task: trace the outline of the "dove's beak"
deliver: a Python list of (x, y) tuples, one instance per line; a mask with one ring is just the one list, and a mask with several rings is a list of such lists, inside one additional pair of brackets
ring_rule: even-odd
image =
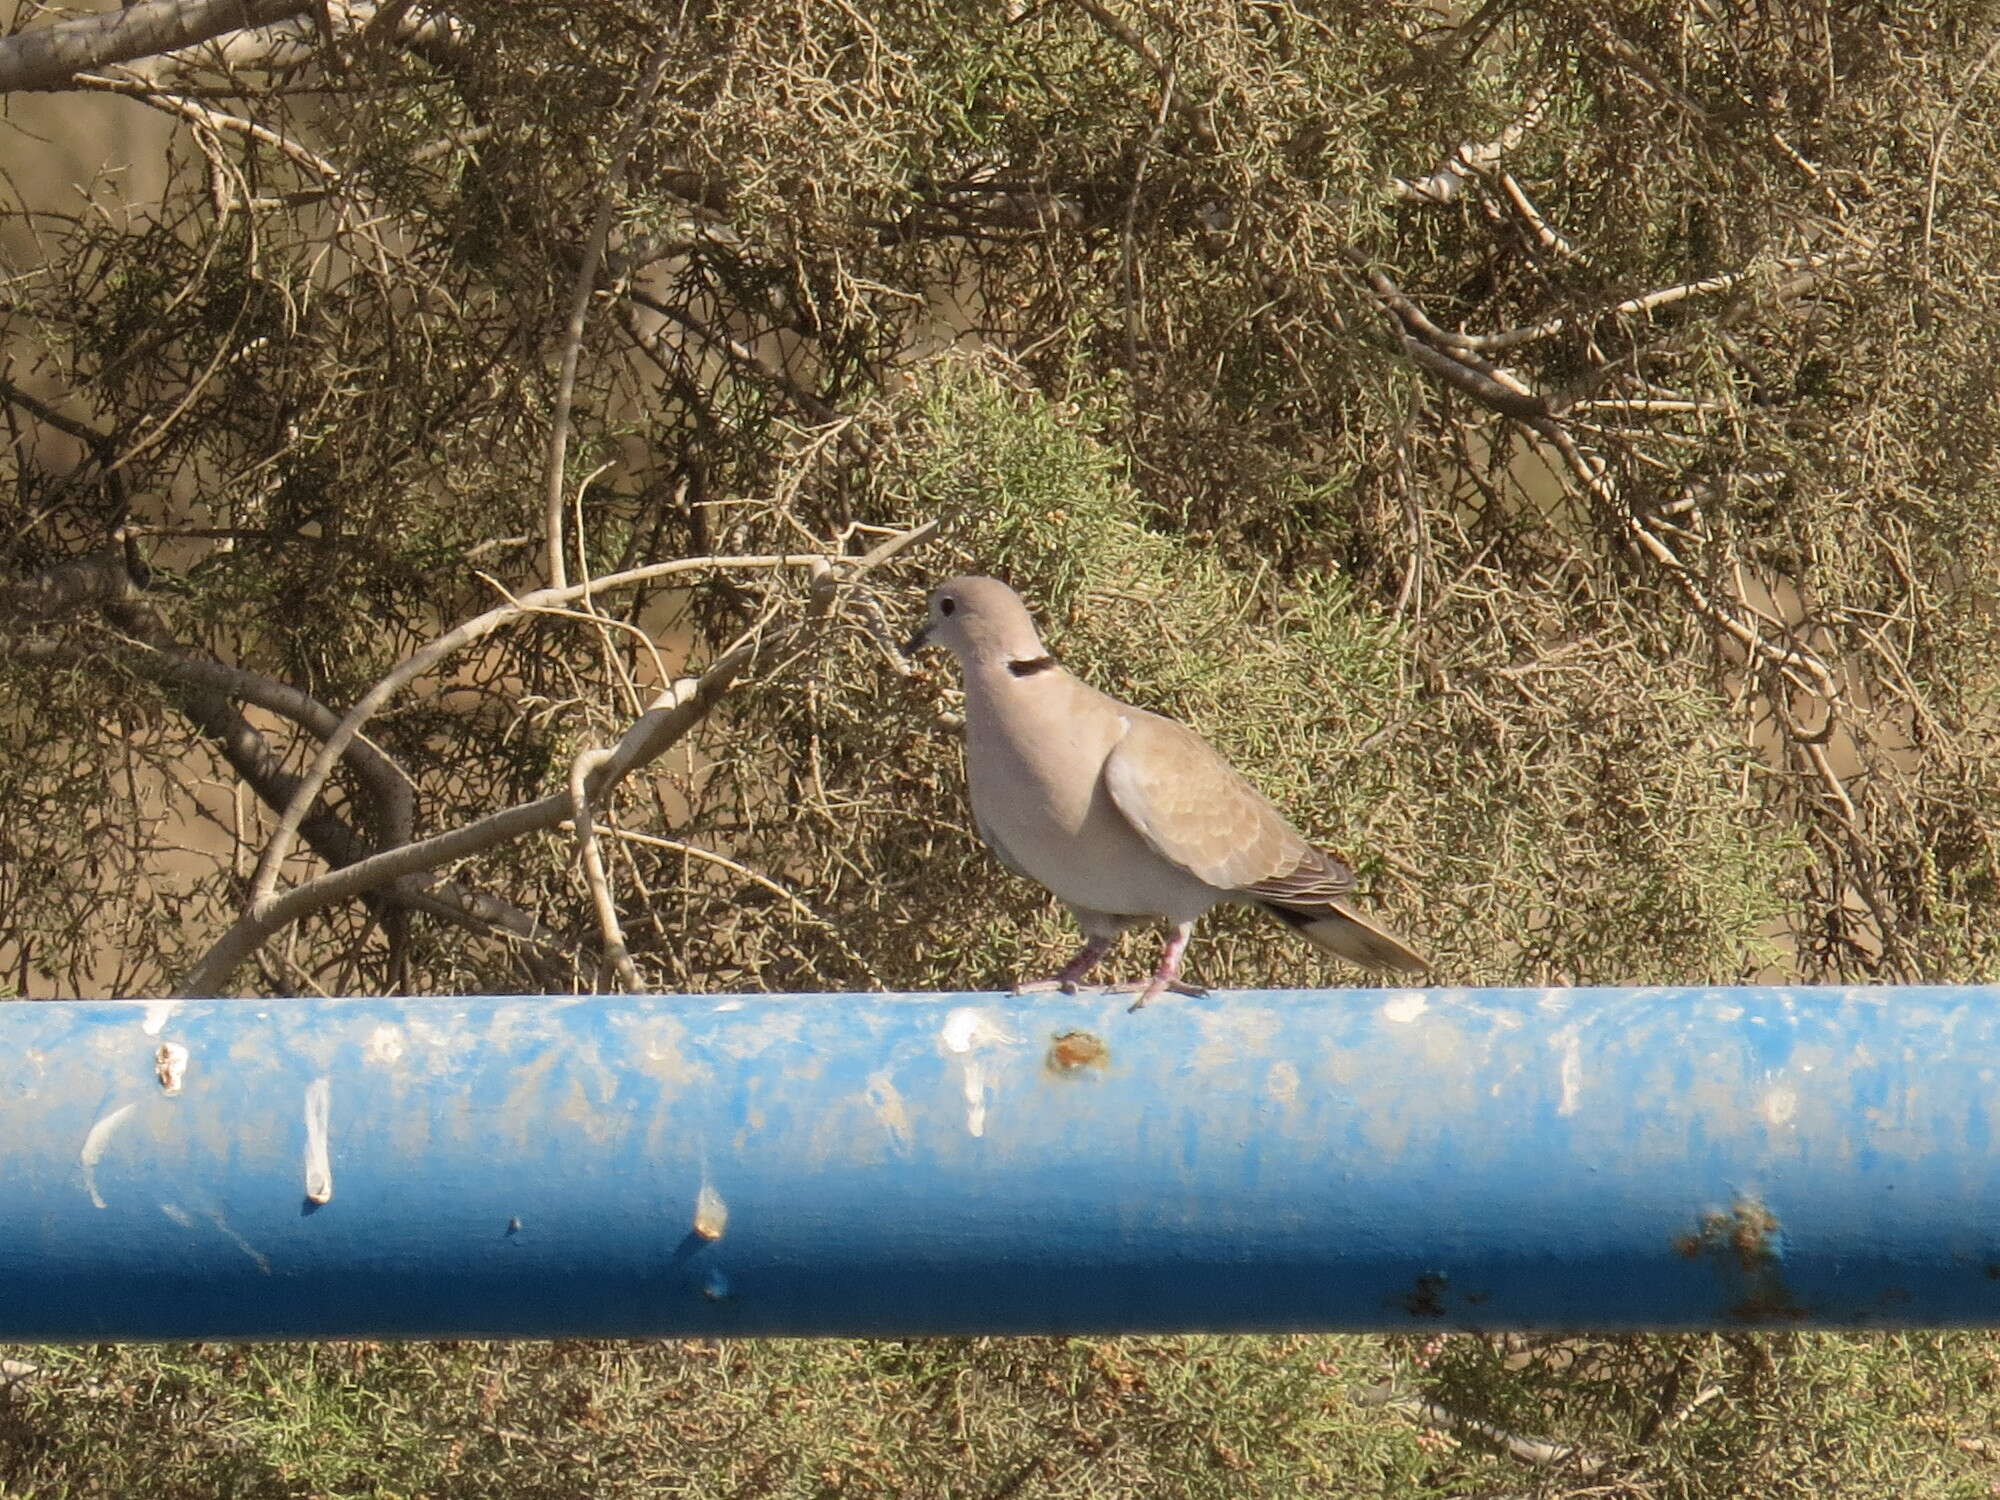
[(903, 655), (908, 656), (913, 655), (928, 645), (931, 626), (928, 621), (913, 634), (903, 648)]

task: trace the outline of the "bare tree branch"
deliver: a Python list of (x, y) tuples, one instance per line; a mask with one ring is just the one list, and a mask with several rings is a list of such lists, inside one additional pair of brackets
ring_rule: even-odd
[[(339, 717), (308, 693), (255, 672), (216, 659), (177, 642), (118, 555), (107, 551), (56, 565), (29, 578), (0, 582), (0, 627), (46, 623), (95, 606), (125, 634), (118, 659), (140, 675), (177, 689), (177, 706), (267, 808), (280, 815), (295, 802), (302, 778), (286, 769), (282, 757), (234, 705), (243, 701), (276, 713), (323, 741), (340, 725)], [(402, 769), (373, 743), (357, 735), (342, 757), (368, 796), (376, 831), (371, 841), (333, 810), (316, 803), (300, 824), (300, 834), (319, 857), (339, 869), (409, 841), (414, 825), (414, 787)], [(495, 930), (544, 948), (548, 940), (539, 923), (521, 909), (448, 880), (407, 880), (382, 893), (392, 902), (486, 933)], [(104, 648), (44, 638), (16, 639), (4, 648), (15, 658), (49, 666), (84, 668), (103, 659)]]
[(1610, 1459), (1591, 1454), (1578, 1446), (1518, 1434), (1490, 1422), (1453, 1411), (1437, 1401), (1385, 1387), (1356, 1395), (1358, 1405), (1383, 1407), (1409, 1417), (1427, 1427), (1474, 1438), (1523, 1463), (1535, 1466), (1573, 1465), (1581, 1477), (1592, 1477), (1609, 1467)]
[(276, 149), (291, 160), (331, 182), (338, 183), (343, 175), (339, 168), (325, 158), (276, 131), (244, 118), (138, 80), (99, 76), (87, 73), (78, 75), (74, 81), (77, 87), (123, 95), (202, 127), (241, 135)]
[(569, 579), (563, 539), (563, 509), (565, 501), (565, 462), (578, 364), (589, 305), (596, 291), (598, 273), (626, 171), (672, 53), (671, 40), (655, 50), (638, 85), (635, 98), (613, 154), (576, 276), (563, 336), (544, 476), (546, 572), (551, 588), (564, 588)]
[(605, 960), (613, 967), (624, 990), (629, 993), (640, 990), (640, 980), (628, 948), (610, 887), (591, 810), (592, 798), (587, 784), (591, 774), (609, 758), (610, 752), (593, 746), (574, 757), (568, 780), (572, 832), (579, 851), (603, 941)]
[(52, 565), (29, 577), (0, 581), (0, 626), (31, 624), (55, 620), (85, 608), (106, 606), (131, 596), (137, 589), (124, 558), (114, 551), (100, 551)]
[(68, 89), (77, 73), (176, 50), (239, 29), (258, 27), (311, 10), (313, 0), (142, 0), (138, 4), (63, 21), (0, 39), (0, 93)]
[(1444, 204), (1456, 200), (1469, 180), (1487, 173), (1545, 118), (1554, 88), (1545, 85), (1533, 94), (1519, 115), (1495, 137), (1484, 142), (1462, 142), (1436, 171), (1421, 179), (1411, 180), (1398, 177), (1390, 179), (1391, 196), (1427, 203)]
[(415, 654), (371, 689), (322, 750), (264, 855), (245, 912), (189, 973), (178, 992), (187, 995), (215, 994), (270, 937), (302, 917), (409, 875), (485, 850), (526, 834), (553, 829), (575, 812), (569, 789), (510, 808), (465, 827), (393, 850), (302, 884), (279, 897), (270, 893), (296, 828), (302, 802), (317, 793), (339, 752), (367, 718), (401, 686), (465, 644), (534, 609), (672, 573), (734, 565), (805, 566), (815, 573), (811, 603), (802, 619), (767, 635), (760, 621), (695, 678), (678, 683), (638, 720), (588, 776), (588, 798), (599, 801), (628, 774), (676, 745), (703, 720), (743, 674), (774, 646), (818, 625), (831, 612), (840, 588), (936, 534), (936, 520), (896, 533), (859, 558), (824, 554), (747, 559), (689, 559), (630, 571), (558, 590), (541, 590), (466, 623)]

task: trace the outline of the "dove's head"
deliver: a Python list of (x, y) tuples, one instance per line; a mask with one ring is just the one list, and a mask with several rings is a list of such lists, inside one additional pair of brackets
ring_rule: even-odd
[(1033, 620), (1023, 600), (1006, 584), (991, 577), (961, 576), (947, 580), (930, 594), (927, 621), (908, 645), (910, 653), (930, 643), (945, 646), (966, 666), (977, 662), (1012, 663), (1044, 660), (1047, 656)]

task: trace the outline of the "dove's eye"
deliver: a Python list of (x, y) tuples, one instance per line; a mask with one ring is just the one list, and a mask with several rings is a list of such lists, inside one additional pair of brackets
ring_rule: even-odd
[(956, 601), (949, 596), (940, 599), (938, 607), (941, 614), (945, 616), (951, 616), (956, 610)]

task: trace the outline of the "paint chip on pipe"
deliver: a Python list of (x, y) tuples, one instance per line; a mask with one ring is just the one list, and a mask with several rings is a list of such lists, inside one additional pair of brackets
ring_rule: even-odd
[(697, 1195), (693, 1225), (694, 1233), (703, 1240), (714, 1241), (721, 1239), (726, 1230), (729, 1214), (728, 1206), (719, 1193), (711, 1184), (704, 1182)]
[(1386, 1020), (1398, 1024), (1410, 1024), (1417, 1020), (1428, 1008), (1427, 998), (1420, 992), (1411, 991), (1396, 994), (1382, 1005), (1382, 1014)]
[(939, 1034), (943, 1046), (952, 1053), (964, 1054), (984, 1046), (1009, 1043), (1015, 1040), (995, 1018), (977, 1008), (959, 1007), (949, 1012)]
[(304, 1120), (306, 1131), (304, 1163), (305, 1195), (308, 1201), (317, 1204), (328, 1203), (334, 1195), (328, 1136), (330, 1107), (330, 1078), (319, 1077), (307, 1086), (304, 1098)]
[(180, 1095), (190, 1055), (186, 1046), (173, 1042), (162, 1042), (155, 1053), (155, 1074), (164, 1094), (171, 1096)]

